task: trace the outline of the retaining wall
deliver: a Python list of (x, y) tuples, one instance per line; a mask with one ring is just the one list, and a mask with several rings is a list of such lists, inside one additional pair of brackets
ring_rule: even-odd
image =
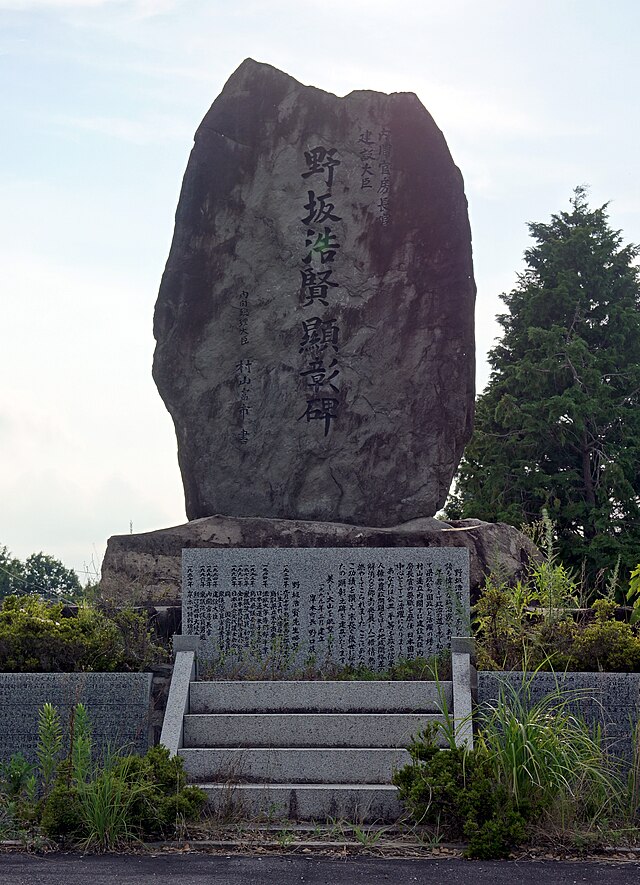
[(50, 702), (58, 709), (66, 737), (73, 707), (80, 701), (87, 707), (92, 728), (94, 749), (98, 752), (108, 745), (114, 749), (127, 748), (130, 752), (144, 753), (153, 739), (153, 716), (150, 708), (153, 673), (0, 673), (0, 762), (7, 761), (13, 753), (22, 752), (29, 761), (35, 762), (38, 737), (38, 713), (44, 703)]
[(478, 705), (488, 704), (498, 698), (501, 685), (507, 685), (517, 690), (531, 705), (558, 688), (567, 693), (570, 711), (581, 715), (590, 725), (601, 724), (607, 750), (622, 758), (630, 759), (633, 751), (633, 732), (640, 719), (640, 673), (569, 672), (565, 673), (539, 672), (535, 673), (479, 671), (477, 675), (478, 685)]

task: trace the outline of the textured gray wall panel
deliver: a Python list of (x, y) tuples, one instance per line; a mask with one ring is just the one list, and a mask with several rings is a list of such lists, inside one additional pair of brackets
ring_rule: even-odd
[(565, 693), (572, 711), (580, 715), (591, 725), (600, 724), (603, 728), (607, 748), (616, 755), (629, 759), (632, 751), (631, 737), (633, 728), (640, 720), (640, 673), (578, 673), (572, 672), (556, 674), (545, 672), (525, 674), (525, 682), (530, 688), (523, 691), (523, 674), (519, 672), (499, 673), (480, 671), (478, 675), (478, 704), (490, 702), (498, 698), (501, 683), (508, 684), (517, 690), (522, 698), (528, 694), (531, 703), (535, 703), (559, 688)]
[(274, 658), (296, 667), (311, 659), (320, 665), (329, 661), (339, 665), (363, 665), (382, 671), (400, 659), (430, 656), (450, 646), (451, 636), (469, 634), (469, 571), (468, 550), (459, 548), (337, 548), (201, 549), (183, 550), (183, 632), (200, 636), (203, 642), (198, 655), (226, 661), (235, 659), (268, 660)]
[(150, 673), (119, 673), (11, 674), (1, 673), (0, 678), (0, 760), (5, 761), (14, 753), (20, 751), (31, 761), (35, 761), (39, 710), (46, 701), (52, 703), (59, 711), (65, 736), (67, 732), (72, 709), (76, 703), (82, 702), (88, 708), (95, 749), (110, 745), (113, 749), (127, 748), (132, 751), (144, 752), (148, 746), (149, 701), (152, 677)]

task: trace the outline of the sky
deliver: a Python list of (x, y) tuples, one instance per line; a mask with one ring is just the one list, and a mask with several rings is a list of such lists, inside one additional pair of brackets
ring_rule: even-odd
[(341, 95), (360, 89), (415, 92), (436, 120), (464, 177), (472, 228), (477, 297), (477, 386), (480, 391), (488, 379), (487, 353), (499, 332), (500, 294), (515, 286), (529, 240), (527, 224), (568, 208), (574, 187), (589, 184), (591, 205), (609, 204), (611, 225), (622, 230), (625, 242), (640, 242), (640, 67), (637, 57), (640, 5), (636, 0), (348, 0), (337, 3), (305, 3), (295, 0), (0, 0), (0, 307), (0, 543), (21, 559), (42, 550), (77, 570), (81, 579), (96, 578), (108, 536), (173, 526), (186, 520), (173, 425), (151, 379), (153, 308), (169, 248), (180, 185), (197, 126), (230, 75), (247, 56), (276, 66), (302, 82)]

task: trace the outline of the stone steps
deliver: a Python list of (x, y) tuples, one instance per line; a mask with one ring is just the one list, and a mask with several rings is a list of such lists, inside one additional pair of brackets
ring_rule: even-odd
[(471, 684), (473, 671), (467, 639), (452, 639), (452, 680), (439, 683), (411, 681), (196, 681), (197, 636), (173, 637), (176, 657), (160, 742), (173, 754), (181, 754), (190, 780), (206, 790), (211, 810), (221, 816), (322, 821), (341, 818), (360, 823), (396, 821), (402, 812), (392, 780), (393, 772), (410, 760), (406, 748), (416, 734), (430, 724), (444, 721), (443, 708), (454, 718), (456, 746), (473, 746)]
[(451, 708), (452, 683), (364, 681), (217, 681), (189, 683), (189, 711), (184, 715), (182, 746), (178, 749), (190, 781), (198, 783), (207, 793), (209, 805), (220, 814), (307, 820), (347, 819), (357, 822), (391, 821), (402, 813), (391, 780), (394, 771), (410, 761), (406, 747), (417, 732), (443, 718), (440, 712), (441, 698)]
[(440, 715), (421, 713), (328, 713), (250, 713), (189, 714), (184, 717), (184, 747), (364, 747), (373, 748), (406, 747), (417, 732), (442, 719)]
[(277, 748), (251, 747), (232, 748), (184, 748), (179, 751), (190, 781), (200, 782), (261, 783), (339, 784), (348, 782), (362, 784), (390, 784), (393, 772), (411, 761), (408, 752), (400, 748), (356, 748), (344, 749), (320, 747), (281, 747)]

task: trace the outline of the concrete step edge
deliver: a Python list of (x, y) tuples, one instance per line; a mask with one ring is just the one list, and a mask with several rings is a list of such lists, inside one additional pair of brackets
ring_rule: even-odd
[(309, 711), (346, 712), (440, 712), (443, 696), (447, 706), (451, 709), (452, 683), (448, 681), (441, 683), (439, 689), (437, 683), (412, 681), (221, 681), (193, 682), (190, 686), (190, 702), (193, 713), (222, 712), (305, 712)]
[(243, 717), (250, 719), (267, 718), (281, 721), (283, 717), (298, 721), (307, 720), (312, 717), (317, 717), (320, 722), (329, 718), (346, 721), (368, 721), (379, 720), (382, 716), (395, 719), (410, 717), (419, 717), (429, 721), (442, 720), (445, 716), (440, 712), (426, 712), (418, 709), (418, 711), (364, 712), (356, 712), (330, 711), (317, 713), (300, 711), (285, 713), (281, 711), (248, 713), (244, 712), (190, 713), (184, 715), (185, 721), (198, 721), (209, 720), (213, 722), (225, 719), (238, 720)]
[(204, 782), (197, 785), (204, 790), (219, 790), (248, 791), (252, 790), (265, 791), (304, 790), (326, 792), (350, 790), (365, 792), (385, 792), (391, 794), (397, 793), (397, 786), (390, 784), (362, 783), (342, 783), (328, 784), (306, 783), (246, 783), (232, 784), (221, 782), (214, 782), (208, 783)]
[(183, 747), (178, 751), (180, 756), (184, 754), (218, 752), (218, 751), (231, 752), (236, 751), (244, 753), (256, 752), (265, 753), (270, 752), (280, 754), (292, 752), (301, 753), (313, 753), (319, 751), (325, 753), (333, 752), (338, 753), (354, 752), (365, 753), (392, 753), (406, 750), (406, 746), (387, 746), (383, 747), (377, 746), (370, 747), (360, 746), (354, 748), (344, 747), (329, 747), (320, 745), (316, 746), (293, 747), (279, 746), (275, 747), (255, 746), (245, 746), (211, 747)]
[(190, 686), (236, 686), (241, 688), (245, 686), (261, 686), (284, 690), (289, 686), (299, 687), (304, 686), (312, 690), (319, 687), (328, 688), (334, 687), (354, 692), (364, 688), (382, 685), (386, 687), (418, 686), (435, 688), (439, 686), (444, 687), (451, 685), (451, 680), (434, 681), (422, 680), (326, 680), (322, 679), (312, 680), (293, 680), (275, 679), (269, 680), (229, 679), (211, 680), (194, 680), (190, 682)]

